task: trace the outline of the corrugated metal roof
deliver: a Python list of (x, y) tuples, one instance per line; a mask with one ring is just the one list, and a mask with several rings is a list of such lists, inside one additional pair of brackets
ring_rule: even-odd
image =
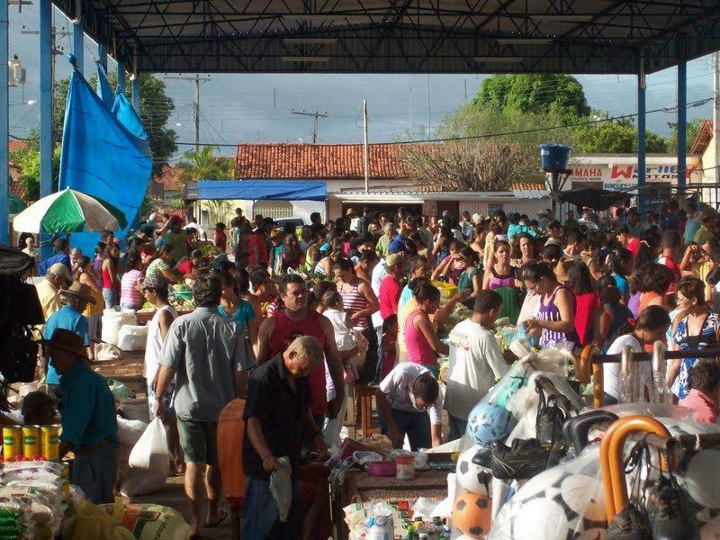
[(641, 53), (645, 59), (645, 71), (651, 73), (677, 64), (681, 58), (691, 60), (719, 49), (720, 11), (716, 0), (653, 1), (649, 0), (575, 0), (552, 3), (544, 0), (426, 1), (336, 0), (330, 3), (293, 0), (202, 1), (180, 0), (53, 0), (55, 4), (72, 19), (81, 18), (87, 32), (93, 39), (107, 43), (132, 71), (142, 72), (325, 73), (639, 73)]

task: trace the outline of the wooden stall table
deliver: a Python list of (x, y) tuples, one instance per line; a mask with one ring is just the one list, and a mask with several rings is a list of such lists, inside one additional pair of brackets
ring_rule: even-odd
[(450, 470), (428, 470), (426, 471), (416, 471), (416, 478), (411, 481), (398, 480), (394, 477), (374, 477), (363, 471), (347, 471), (344, 476), (344, 480), (340, 486), (338, 481), (331, 485), (333, 522), (336, 532), (335, 538), (342, 540), (347, 540), (349, 531), (344, 521), (344, 515), (343, 508), (352, 503), (359, 502), (371, 504), (396, 500), (404, 500), (413, 501), (421, 497), (434, 499), (439, 502), (447, 498), (447, 476)]

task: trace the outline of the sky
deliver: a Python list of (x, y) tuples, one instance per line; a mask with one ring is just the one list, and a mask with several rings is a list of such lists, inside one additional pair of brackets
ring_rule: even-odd
[[(429, 118), (431, 131), (449, 114), (474, 96), (486, 75), (328, 75), (274, 74), (204, 75), (211, 79), (201, 85), (200, 143), (232, 145), (242, 142), (312, 142), (313, 118), (292, 113), (298, 111), (327, 113), (327, 117), (320, 119), (317, 143), (362, 143), (362, 99), (368, 102), (368, 130), (370, 142), (388, 142), (425, 136)], [(39, 123), (39, 35), (30, 33), (39, 29), (38, 2), (17, 11), (17, 6), (10, 6), (9, 56), (17, 55), (28, 73), (24, 87), (10, 87), (10, 134), (22, 138)], [(637, 77), (622, 75), (579, 75), (578, 79), (583, 85), (587, 100), (592, 108), (607, 111), (613, 116), (637, 113)], [(176, 110), (168, 125), (177, 132), (180, 151), (189, 150), (194, 139), (192, 112), (194, 83), (190, 81), (166, 79), (167, 93), (175, 102)], [(677, 99), (677, 69), (672, 68), (647, 76), (647, 111), (675, 106)], [(712, 70), (710, 56), (688, 62), (688, 103), (712, 96)], [(72, 36), (62, 34), (72, 32), (72, 24), (58, 11), (53, 9), (58, 48), (68, 52), (72, 50)], [(647, 115), (647, 128), (665, 136), (668, 132), (667, 122), (676, 122), (676, 113), (659, 112)], [(85, 37), (85, 72), (89, 77), (94, 71), (94, 59), (97, 55), (97, 44)], [(64, 56), (56, 56), (56, 79), (67, 78), (72, 71)], [(711, 118), (711, 103), (688, 109), (688, 118)], [(230, 146), (220, 148), (222, 154), (232, 155), (234, 150)], [(110, 59), (108, 71), (116, 70), (116, 64)], [(160, 79), (178, 75), (158, 73)]]

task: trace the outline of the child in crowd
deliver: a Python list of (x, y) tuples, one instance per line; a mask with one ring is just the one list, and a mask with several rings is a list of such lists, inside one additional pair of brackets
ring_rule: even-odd
[(383, 353), (383, 360), (381, 374), (381, 380), (385, 378), (394, 368), (396, 361), (396, 349), (399, 330), (399, 326), (397, 314), (393, 314), (383, 320), (382, 331), (383, 332), (381, 345)]
[(690, 374), (690, 390), (687, 396), (679, 402), (680, 406), (686, 407), (694, 411), (696, 422), (715, 423), (720, 411), (719, 399), (720, 383), (720, 365), (715, 359), (704, 359), (698, 361), (692, 368)]
[(223, 254), (226, 250), (227, 246), (227, 236), (225, 232), (226, 225), (221, 222), (216, 224), (214, 234), (214, 244)]
[[(359, 378), (357, 364), (364, 360), (364, 354), (367, 350), (367, 341), (357, 332), (352, 329), (347, 314), (344, 309), (342, 297), (335, 289), (323, 291), (320, 297), (320, 307), (322, 314), (330, 320), (334, 329), (337, 348), (343, 360), (344, 368), (345, 398), (340, 410), (334, 419), (327, 419), (323, 431), (323, 435), (328, 447), (339, 446), (341, 442), (340, 433), (346, 413), (348, 404), (348, 398), (352, 393), (353, 382)], [(335, 397), (335, 390), (329, 377), (329, 370), (325, 370), (328, 375), (328, 402)]]

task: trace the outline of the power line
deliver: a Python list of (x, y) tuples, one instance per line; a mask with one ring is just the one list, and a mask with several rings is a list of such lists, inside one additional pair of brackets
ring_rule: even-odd
[[(421, 139), (415, 140), (398, 141), (385, 144), (395, 144), (402, 145), (406, 144), (423, 143), (448, 142), (468, 140), (474, 140), (500, 136), (517, 135), (542, 131), (549, 131), (574, 127), (594, 125), (637, 117), (639, 113), (632, 113), (630, 114), (620, 115), (611, 117), (594, 119), (554, 126), (544, 126), (536, 128), (506, 132), (499, 132), (479, 135), (437, 138), (428, 140)], [(706, 98), (690, 102), (686, 106), (687, 109), (701, 106), (712, 101), (713, 97)], [(664, 107), (646, 111), (646, 114), (665, 113), (670, 113), (675, 111), (676, 107)], [(237, 144), (225, 143), (199, 143), (199, 146), (237, 147)], [(190, 142), (176, 141), (177, 146), (195, 146), (196, 142)], [(16, 140), (37, 140), (37, 138), (26, 138), (20, 137), (10, 134), (9, 136)]]

